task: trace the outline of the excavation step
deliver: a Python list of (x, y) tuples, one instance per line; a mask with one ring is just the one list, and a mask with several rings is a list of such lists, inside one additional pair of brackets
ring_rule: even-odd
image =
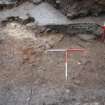
[(43, 2), (42, 3), (38, 5), (34, 5), (33, 3), (26, 2), (19, 6), (9, 10), (5, 10), (0, 12), (0, 21), (6, 22), (7, 21), (18, 21), (18, 22), (26, 24), (32, 22), (40, 26), (44, 26), (50, 28), (52, 29), (50, 30), (54, 30), (62, 32), (69, 34), (90, 34), (101, 35), (103, 31), (100, 25), (96, 24), (94, 21), (90, 20), (86, 21), (88, 20), (82, 21), (84, 20), (80, 21), (72, 21), (68, 19), (59, 11), (50, 5), (50, 4)]
[(73, 34), (71, 35), (78, 34), (93, 34), (97, 36), (102, 35), (103, 31), (100, 25), (99, 25), (95, 23), (83, 23), (77, 22), (79, 23), (73, 23), (66, 25), (49, 25), (45, 26), (47, 27), (58, 32), (63, 32), (67, 34)]

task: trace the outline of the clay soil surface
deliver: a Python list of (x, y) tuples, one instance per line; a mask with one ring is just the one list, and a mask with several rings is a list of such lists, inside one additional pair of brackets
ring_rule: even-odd
[[(105, 44), (97, 40), (85, 41), (81, 40), (76, 36), (70, 37), (70, 35), (62, 35), (61, 33), (57, 34), (51, 33), (48, 35), (43, 34), (43, 35), (38, 36), (35, 31), (31, 30), (30, 28), (16, 23), (10, 23), (0, 28), (0, 105), (104, 105), (105, 97)], [(65, 48), (63, 49), (70, 48), (82, 48), (86, 50), (84, 53), (73, 53), (68, 56), (68, 81), (65, 80), (65, 71), (64, 60), (65, 54), (62, 52), (48, 52), (46, 51), (51, 48)]]

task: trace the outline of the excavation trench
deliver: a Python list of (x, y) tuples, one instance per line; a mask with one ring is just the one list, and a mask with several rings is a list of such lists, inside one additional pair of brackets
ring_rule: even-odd
[[(44, 25), (38, 25), (35, 18), (33, 21), (29, 18), (24, 19), (17, 16), (12, 14), (12, 17), (7, 14), (4, 15), (4, 17), (1, 16), (2, 12), (0, 15), (3, 20), (0, 29), (0, 104), (3, 105), (79, 105), (103, 105), (105, 101), (105, 67), (104, 63), (105, 61), (104, 56), (105, 48), (105, 44), (93, 38), (89, 39), (81, 40), (80, 35), (83, 34), (83, 36), (95, 35), (100, 35), (100, 27), (96, 23), (102, 24), (103, 17), (92, 18), (90, 17), (83, 19), (79, 20), (80, 23), (78, 23), (78, 20), (72, 21), (72, 24), (64, 24), (65, 22), (61, 25), (61, 20), (59, 20), (59, 24), (51, 24), (52, 20), (50, 20), (50, 24), (43, 22)], [(52, 52), (47, 52), (48, 49), (61, 49), (72, 48), (82, 48), (87, 51), (85, 54), (77, 53), (68, 56), (68, 81), (65, 80), (64, 53)], [(24, 6), (34, 8), (31, 3), (31, 6), (27, 4), (21, 4)], [(91, 23), (90, 20), (95, 20), (95, 23)], [(87, 30), (91, 30), (88, 34), (86, 30)], [(12, 13), (13, 9), (8, 12)], [(54, 22), (57, 22), (56, 18)], [(83, 27), (85, 26), (85, 31)], [(28, 22), (23, 22), (26, 21)], [(98, 30), (99, 27), (99, 32)]]

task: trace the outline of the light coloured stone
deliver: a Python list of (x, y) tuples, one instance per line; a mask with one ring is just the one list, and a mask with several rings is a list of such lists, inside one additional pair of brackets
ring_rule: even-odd
[(78, 37), (82, 40), (88, 41), (91, 40), (95, 39), (96, 36), (92, 34), (79, 34)]

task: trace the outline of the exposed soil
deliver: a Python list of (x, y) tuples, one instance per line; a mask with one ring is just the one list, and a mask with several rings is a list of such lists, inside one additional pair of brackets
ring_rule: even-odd
[[(70, 35), (64, 35), (60, 33), (56, 33), (52, 32), (48, 34), (49, 33), (43, 33), (39, 34), (37, 30), (32, 30), (31, 27), (18, 24), (19, 23), (9, 23), (5, 26), (0, 28), (0, 105), (104, 105), (105, 97), (105, 63), (105, 44), (97, 40), (84, 41), (79, 39), (80, 38), (76, 36), (70, 37)], [(47, 49), (51, 48), (83, 48), (87, 51), (84, 53), (77, 53), (69, 55), (68, 66), (68, 81), (65, 80), (64, 53), (52, 52), (47, 52)]]

